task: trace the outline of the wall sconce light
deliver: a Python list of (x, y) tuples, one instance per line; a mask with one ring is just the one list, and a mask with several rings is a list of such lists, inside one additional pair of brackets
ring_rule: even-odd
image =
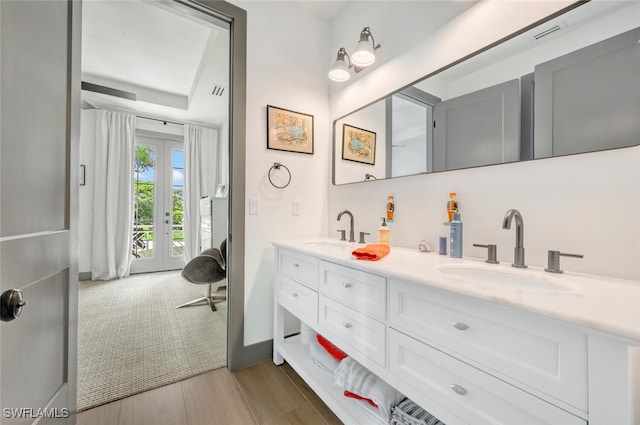
[[(350, 77), (349, 68), (353, 68), (356, 73), (375, 62), (375, 51), (381, 47), (380, 44), (376, 45), (372, 34), (369, 27), (365, 27), (360, 34), (360, 40), (356, 46), (350, 57), (343, 46), (337, 51), (337, 57), (328, 74), (331, 80), (339, 82), (347, 81)], [(349, 59), (349, 64), (345, 59)]]

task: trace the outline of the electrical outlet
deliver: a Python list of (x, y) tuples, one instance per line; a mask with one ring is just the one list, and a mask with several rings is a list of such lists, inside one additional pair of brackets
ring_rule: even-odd
[(301, 201), (297, 200), (293, 200), (292, 203), (292, 215), (295, 216), (299, 216), (301, 213)]
[(259, 199), (251, 197), (253, 198), (249, 198), (249, 214), (254, 215), (258, 215), (259, 213), (259, 205), (258, 200)]

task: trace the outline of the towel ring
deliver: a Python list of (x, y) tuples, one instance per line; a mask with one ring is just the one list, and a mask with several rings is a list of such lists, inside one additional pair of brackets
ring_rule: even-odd
[[(275, 162), (271, 168), (269, 169), (268, 176), (269, 182), (275, 187), (279, 189), (283, 189), (287, 187), (290, 184), (291, 180), (291, 173), (289, 169), (284, 165), (280, 163)], [(281, 186), (276, 185), (272, 180), (271, 177), (271, 173), (273, 169), (278, 170), (282, 167), (287, 171), (288, 175), (288, 179), (287, 183)]]

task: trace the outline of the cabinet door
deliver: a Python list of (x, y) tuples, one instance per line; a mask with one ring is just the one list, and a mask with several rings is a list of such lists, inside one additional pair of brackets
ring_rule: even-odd
[(386, 359), (386, 329), (384, 324), (351, 309), (320, 294), (319, 301), (319, 317), (320, 331), (345, 351), (359, 360), (356, 351), (384, 367)]
[(307, 324), (313, 326), (317, 325), (318, 313), (318, 296), (316, 292), (305, 286), (284, 276), (278, 274), (276, 277), (276, 290), (278, 303), (284, 307), (301, 320)]
[(418, 390), (411, 394), (412, 400), (427, 407), (432, 400), (449, 407), (457, 415), (473, 425), (489, 424), (524, 425), (560, 424), (565, 425), (585, 425), (586, 421), (525, 392), (494, 377), (392, 329), (389, 334), (390, 358), (390, 372), (395, 374), (407, 384)]
[(350, 306), (381, 321), (386, 320), (386, 278), (365, 272), (323, 261), (320, 264), (320, 292), (342, 303)]
[(537, 390), (538, 394), (551, 396), (583, 412), (587, 411), (587, 336), (558, 321), (502, 306), (407, 282), (392, 280), (390, 284), (390, 326), (402, 330), (431, 345), (437, 346), (470, 363), (492, 371), (505, 379), (531, 391)]
[(277, 266), (279, 272), (308, 286), (317, 290), (318, 286), (318, 259), (314, 257), (293, 251), (282, 249), (278, 249), (277, 254)]

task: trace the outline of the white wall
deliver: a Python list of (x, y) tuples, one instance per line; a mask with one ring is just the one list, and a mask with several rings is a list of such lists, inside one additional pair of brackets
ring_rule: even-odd
[[(257, 201), (260, 214), (252, 215), (245, 211), (245, 317), (244, 322), (245, 346), (270, 339), (273, 332), (273, 294), (274, 252), (271, 241), (277, 239), (310, 237), (327, 234), (327, 187), (329, 182), (331, 127), (329, 119), (327, 70), (330, 65), (327, 61), (328, 41), (328, 23), (312, 15), (305, 9), (292, 2), (258, 1), (231, 1), (247, 11), (248, 27), (247, 65), (246, 196)], [(266, 104), (308, 114), (314, 115), (314, 154), (310, 155), (266, 149)], [(291, 183), (284, 189), (276, 189), (268, 182), (267, 173), (274, 162), (283, 163), (291, 172)], [(292, 216), (293, 200), (301, 201), (301, 215)], [(281, 178), (284, 170), (273, 173), (274, 180)]]
[[(457, 191), (464, 225), (464, 256), (484, 257), (484, 250), (472, 247), (472, 243), (496, 243), (498, 247), (498, 260), (507, 263), (513, 262), (514, 230), (501, 229), (502, 218), (509, 207), (519, 209), (524, 216), (527, 263), (533, 266), (546, 266), (548, 249), (585, 255), (584, 259), (562, 259), (561, 264), (565, 270), (576, 271), (640, 280), (640, 178), (640, 146), (610, 151), (395, 179), (330, 187), (328, 216), (332, 218), (340, 209), (349, 208), (355, 215), (356, 231), (374, 232), (383, 213), (387, 194), (394, 194), (396, 209), (391, 236), (392, 244), (416, 248), (419, 239), (427, 239), (437, 248), (437, 237), (448, 233), (444, 225), (446, 200), (450, 191)], [(411, 51), (388, 62), (365, 77), (344, 87), (331, 98), (332, 117), (337, 117), (370, 102), (479, 48), (553, 12), (569, 2), (546, 2), (524, 1), (512, 2), (486, 1), (475, 6)], [(328, 235), (333, 235), (342, 225), (330, 219)], [(353, 96), (357, 93), (363, 94), (355, 101)]]

